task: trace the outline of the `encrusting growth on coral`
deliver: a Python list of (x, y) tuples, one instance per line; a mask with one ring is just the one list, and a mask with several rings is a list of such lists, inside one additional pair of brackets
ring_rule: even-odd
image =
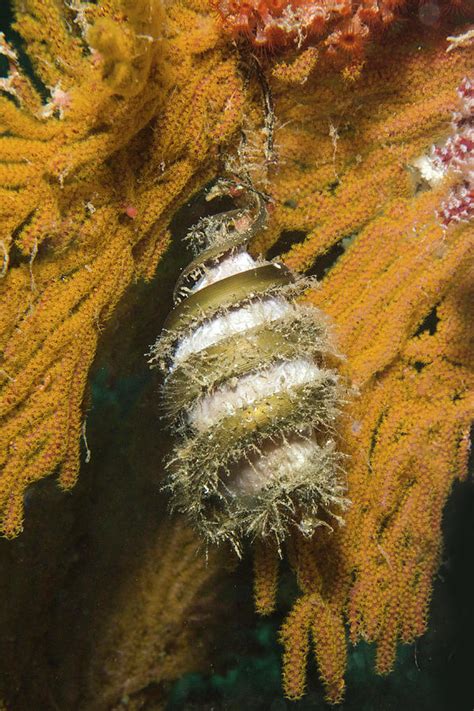
[(413, 167), (419, 172), (420, 184), (426, 183), (431, 189), (448, 176), (453, 184), (450, 193), (440, 206), (438, 212), (439, 218), (446, 226), (452, 222), (469, 221), (474, 214), (474, 87), (472, 79), (465, 77), (458, 88), (459, 105), (454, 113), (451, 128), (451, 134), (443, 144), (432, 146), (428, 155), (423, 155), (414, 162)]
[(458, 89), (459, 103), (458, 111), (454, 113), (452, 125), (452, 135), (448, 139), (445, 145), (433, 148), (434, 162), (440, 171), (452, 173), (455, 178), (455, 184), (448, 198), (442, 205), (439, 212), (443, 223), (447, 225), (451, 222), (468, 221), (474, 216), (474, 78), (464, 78)]
[[(447, 141), (458, 102), (457, 91), (472, 71), (468, 42), (453, 44), (452, 37), (468, 35), (459, 2), (460, 23), (444, 14), (431, 24), (410, 16), (386, 30), (381, 43), (366, 43), (364, 59), (333, 70), (318, 59), (329, 52), (327, 32), (277, 58), (268, 52), (260, 61), (275, 101), (277, 161), (268, 166), (263, 157), (261, 96), (245, 58), (245, 43), (234, 44), (224, 30), (225, 20), (203, 0), (180, 0), (163, 6), (157, 2), (76, 2), (69, 7), (50, 0), (17, 1), (17, 30), (23, 37), (37, 77), (34, 81), (23, 72), (13, 48), (2, 38), (0, 49), (11, 67), (1, 83), (0, 116), (0, 334), (1, 344), (0, 505), (4, 535), (15, 536), (22, 528), (24, 490), (36, 480), (56, 472), (63, 489), (73, 485), (78, 473), (85, 384), (100, 333), (121, 296), (134, 280), (151, 278), (169, 240), (167, 225), (178, 207), (223, 169), (218, 150), (229, 159), (245, 131), (247, 144), (240, 157), (254, 156), (248, 168), (254, 184), (272, 196), (269, 228), (250, 245), (255, 255), (296, 238), (282, 258), (291, 270), (319, 275), (323, 283), (303, 296), (331, 317), (339, 351), (346, 355), (342, 372), (360, 391), (348, 408), (342, 435), (347, 453), (348, 496), (352, 503), (345, 526), (332, 532), (320, 528), (310, 541), (296, 535), (287, 551), (302, 591), (282, 630), (285, 694), (294, 700), (304, 695), (307, 653), (312, 649), (330, 702), (343, 698), (347, 624), (352, 642), (362, 639), (376, 643), (378, 672), (386, 673), (393, 667), (398, 639), (409, 643), (425, 631), (433, 577), (440, 561), (442, 511), (453, 482), (466, 476), (472, 403), (472, 335), (469, 320), (472, 293), (473, 222), (440, 223), (439, 208), (454, 186), (449, 176), (431, 188), (412, 179), (415, 160)], [(277, 564), (267, 548), (256, 557), (256, 605), (263, 614), (273, 610)]]

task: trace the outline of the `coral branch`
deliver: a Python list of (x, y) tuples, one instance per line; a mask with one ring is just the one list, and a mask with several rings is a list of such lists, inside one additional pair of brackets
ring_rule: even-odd
[(116, 596), (113, 612), (103, 622), (100, 632), (100, 642), (95, 649), (84, 685), (83, 708), (113, 709), (125, 701), (133, 708), (141, 708), (149, 696), (157, 696), (161, 684), (161, 701), (164, 701), (163, 684), (193, 670), (203, 668), (208, 652), (206, 642), (218, 617), (222, 556), (214, 550), (207, 561), (192, 531), (179, 522), (164, 525), (137, 568), (134, 575), (130, 575)]
[[(267, 249), (281, 232), (302, 234), (283, 258), (292, 269), (311, 269), (323, 278), (321, 287), (305, 297), (332, 316), (340, 348), (347, 356), (345, 371), (360, 392), (350, 406), (343, 438), (350, 457), (347, 465), (351, 505), (344, 528), (329, 536), (321, 533), (312, 542), (296, 541), (290, 554), (302, 593), (283, 628), (285, 690), (290, 698), (299, 698), (303, 692), (309, 634), (311, 628), (318, 667), (331, 703), (341, 699), (346, 651), (344, 620), (348, 623), (352, 642), (362, 639), (377, 643), (376, 668), (386, 674), (394, 665), (398, 639), (409, 643), (426, 630), (432, 581), (440, 559), (442, 510), (454, 479), (465, 477), (473, 404), (469, 392), (473, 385), (472, 338), (468, 314), (472, 291), (472, 251), (474, 238), (472, 221), (442, 227), (435, 212), (449, 184), (449, 177), (422, 191), (410, 179), (409, 166), (422, 151), (446, 136), (457, 100), (456, 90), (468, 69), (466, 54), (447, 53), (442, 39), (420, 53), (391, 45), (376, 51), (356, 81), (323, 77), (308, 79), (304, 89), (273, 90), (281, 126), (275, 140), (283, 164), (273, 179), (273, 225), (255, 249)], [(327, 258), (332, 252), (340, 256), (335, 261)]]
[(255, 607), (258, 612), (263, 615), (271, 614), (274, 610), (276, 605), (276, 594), (278, 578), (278, 554), (276, 547), (262, 542), (256, 542), (254, 555), (255, 557), (254, 565), (255, 571), (254, 592), (255, 596)]
[[(1, 457), (4, 464), (0, 499), (4, 534), (11, 537), (21, 531), (24, 488), (58, 468), (60, 486), (70, 488), (78, 476), (83, 391), (99, 333), (131, 281), (140, 276), (150, 277), (168, 242), (167, 224), (177, 205), (206, 179), (217, 156), (216, 147), (230, 138), (240, 122), (244, 91), (235, 60), (224, 59), (222, 48), (216, 48), (216, 23), (196, 6), (177, 2), (166, 16), (162, 1), (79, 3), (63, 9), (53, 0), (17, 4), (16, 28), (26, 41), (37, 78), (49, 88), (50, 97), (45, 106), (22, 72), (15, 54), (3, 38), (0, 47), (11, 63), (11, 81), (19, 106), (6, 97), (0, 97), (0, 236), (4, 277), (0, 287), (3, 358), (1, 368)], [(182, 24), (195, 30), (183, 39)], [(124, 204), (132, 207), (124, 216)], [(15, 265), (9, 256), (15, 251)]]

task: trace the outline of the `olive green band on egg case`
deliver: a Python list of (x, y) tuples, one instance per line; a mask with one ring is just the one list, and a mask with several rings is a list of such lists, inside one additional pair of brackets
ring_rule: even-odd
[(243, 241), (242, 236), (238, 236), (233, 239), (229, 239), (226, 243), (215, 245), (207, 249), (191, 262), (182, 272), (178, 280), (173, 293), (173, 297), (175, 301), (182, 299), (181, 292), (186, 286), (186, 281), (195, 282), (204, 274), (206, 266), (222, 257), (233, 250), (245, 244), (246, 240)]
[(270, 323), (248, 330), (243, 334), (239, 334), (223, 339), (216, 344), (193, 354), (176, 367), (168, 377), (163, 388), (163, 399), (165, 410), (169, 416), (176, 416), (182, 410), (191, 406), (195, 400), (223, 383), (256, 370), (266, 368), (277, 361), (304, 357), (311, 358), (316, 357), (321, 339), (321, 327), (314, 324), (303, 326), (298, 318), (279, 325)]
[[(217, 303), (207, 309), (204, 314), (200, 312), (195, 315), (187, 322), (172, 330), (164, 330), (157, 341), (150, 349), (150, 361), (151, 367), (159, 366), (163, 372), (167, 373), (169, 368), (168, 361), (173, 361), (173, 352), (179, 339), (187, 337), (206, 320), (213, 317), (226, 314), (230, 308), (244, 306), (254, 300), (261, 300), (270, 296), (287, 300), (290, 305), (294, 305), (296, 299), (309, 289), (313, 289), (318, 285), (314, 277), (305, 277), (297, 276), (293, 281), (286, 283), (271, 286), (264, 292), (257, 294), (247, 294), (236, 304), (223, 304)], [(308, 308), (300, 304), (298, 308), (304, 308), (308, 313)], [(311, 306), (311, 310), (316, 315), (318, 311)], [(326, 339), (324, 350), (328, 350), (328, 343)], [(322, 320), (319, 315), (317, 320)]]
[(295, 432), (303, 432), (323, 426), (327, 433), (339, 412), (340, 394), (340, 387), (333, 371), (321, 370), (320, 380), (285, 392), (276, 393), (245, 408), (241, 408), (232, 415), (221, 419), (216, 424), (197, 434), (186, 437), (180, 446), (175, 449), (173, 458), (168, 462), (171, 482), (170, 488), (184, 491), (189, 488), (189, 494), (195, 497), (196, 503), (213, 490), (217, 491), (221, 474), (231, 462), (236, 461), (247, 453), (256, 449), (266, 439)]
[(249, 373), (262, 365), (267, 366), (275, 360), (297, 356), (299, 341), (297, 334), (291, 333), (284, 336), (267, 328), (261, 328), (256, 332), (232, 337), (200, 352), (188, 359), (185, 367), (177, 367), (166, 381), (164, 391), (165, 407), (170, 414), (190, 405), (205, 392), (230, 379)]
[(260, 295), (275, 287), (293, 282), (294, 278), (291, 272), (284, 265), (269, 264), (260, 267), (242, 272), (218, 281), (192, 294), (171, 311), (163, 326), (165, 330), (172, 331), (182, 328), (192, 321), (195, 317), (208, 311), (212, 312), (225, 305), (230, 306), (237, 304), (243, 299), (247, 299), (254, 294)]

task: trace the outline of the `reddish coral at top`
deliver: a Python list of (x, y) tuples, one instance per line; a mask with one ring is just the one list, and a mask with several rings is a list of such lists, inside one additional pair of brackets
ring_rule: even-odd
[(404, 4), (405, 0), (385, 0), (381, 2), (374, 0), (362, 0), (355, 8), (351, 0), (237, 0), (217, 0), (216, 4), (226, 28), (233, 37), (244, 35), (256, 46), (275, 49), (293, 46), (299, 47), (309, 39), (325, 37), (325, 43), (329, 48), (338, 47), (351, 53), (357, 53), (362, 49), (369, 32), (369, 24), (385, 24), (393, 19), (395, 9), (400, 3)]
[[(329, 55), (340, 55), (356, 59), (362, 54), (368, 38), (374, 30), (381, 29), (391, 23), (408, 4), (407, 0), (214, 0), (214, 4), (222, 19), (225, 28), (232, 37), (237, 38), (244, 35), (254, 46), (268, 48), (275, 51), (292, 47), (298, 48), (309, 43), (320, 43)], [(419, 1), (418, 15), (422, 24), (436, 24), (443, 8), (434, 14), (425, 12), (426, 2)], [(466, 0), (456, 0), (462, 10)], [(453, 0), (440, 1), (446, 5), (452, 6)]]

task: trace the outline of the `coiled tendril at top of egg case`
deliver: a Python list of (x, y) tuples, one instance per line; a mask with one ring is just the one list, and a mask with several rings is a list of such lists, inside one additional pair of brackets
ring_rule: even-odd
[(246, 198), (244, 207), (201, 219), (188, 234), (197, 256), (180, 276), (174, 294), (175, 306), (165, 321), (163, 332), (151, 350), (150, 366), (159, 366), (164, 374), (163, 403), (177, 440), (168, 464), (168, 484), (175, 507), (186, 514), (209, 542), (230, 541), (238, 552), (244, 537), (274, 539), (279, 546), (293, 526), (310, 536), (318, 526), (340, 516), (347, 503), (342, 473), (342, 455), (336, 449), (335, 426), (345, 391), (335, 370), (327, 365), (326, 358), (334, 355), (323, 314), (317, 309), (294, 301), (315, 281), (292, 274), (284, 265), (250, 257), (246, 249), (248, 241), (266, 225), (267, 211), (264, 197), (246, 183), (221, 179), (210, 192), (207, 199), (226, 194)]

